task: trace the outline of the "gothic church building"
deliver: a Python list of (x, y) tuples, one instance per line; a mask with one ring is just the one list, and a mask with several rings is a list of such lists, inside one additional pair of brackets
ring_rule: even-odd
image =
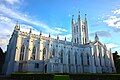
[(6, 74), (10, 74), (14, 72), (23, 71), (25, 71), (37, 73), (115, 73), (116, 71), (114, 64), (113, 57), (113, 56), (110, 49), (109, 51), (104, 43), (103, 45), (99, 40), (99, 38), (96, 33), (95, 35), (95, 39), (93, 42), (89, 41), (88, 31), (88, 27), (87, 23), (86, 14), (84, 20), (81, 20), (80, 15), (79, 13), (78, 16), (77, 20), (76, 22), (73, 18), (73, 16), (71, 21), (72, 33), (72, 38), (71, 42), (67, 41), (65, 36), (65, 40), (60, 40), (58, 35), (56, 39), (52, 38), (51, 37), (49, 33), (49, 37), (42, 36), (42, 33), (38, 34), (40, 35), (32, 34), (32, 32), (30, 29), (29, 33), (21, 31), (20, 30), (20, 25), (16, 24), (12, 35), (7, 46), (7, 52), (5, 62), (3, 69), (3, 73)]

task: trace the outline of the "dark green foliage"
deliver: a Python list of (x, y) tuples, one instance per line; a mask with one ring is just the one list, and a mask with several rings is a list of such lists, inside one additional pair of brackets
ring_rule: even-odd
[(120, 80), (120, 74), (71, 74), (69, 75), (70, 79), (71, 80)]
[(116, 50), (114, 54), (113, 52), (114, 65), (115, 64), (117, 74), (118, 73), (120, 73), (120, 54), (119, 56), (117, 51)]
[(62, 75), (47, 74), (12, 74), (10, 78), (12, 79), (19, 80), (23, 80), (21, 79), (28, 80), (120, 80), (120, 74), (76, 74)]
[(5, 57), (5, 55), (6, 51), (5, 54), (1, 48), (0, 46), (0, 73), (1, 75), (3, 65), (4, 63)]
[(20, 74), (14, 73), (14, 74), (7, 76), (3, 76), (5, 77), (0, 76), (0, 80), (120, 80), (120, 74), (56, 74), (58, 75), (54, 74), (33, 74), (35, 73), (28, 74), (24, 73)]
[(11, 77), (11, 79), (20, 80), (53, 80), (54, 75), (50, 74), (12, 74)]

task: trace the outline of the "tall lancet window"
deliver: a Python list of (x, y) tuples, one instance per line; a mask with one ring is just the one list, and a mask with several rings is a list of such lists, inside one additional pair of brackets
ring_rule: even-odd
[(21, 47), (20, 57), (19, 60), (23, 60), (24, 56), (25, 46), (23, 44)]
[(90, 65), (89, 58), (89, 54), (87, 52), (87, 64)]
[(23, 44), (21, 47), (21, 53), (24, 53), (25, 47)]
[(102, 56), (102, 52), (101, 49), (102, 51), (101, 46), (98, 46), (99, 54), (100, 65), (102, 66), (102, 59), (101, 61)]
[[(71, 64), (70, 63), (70, 51), (68, 51), (68, 64)], [(71, 66), (69, 65), (69, 72), (71, 72)]]
[(76, 33), (76, 30), (74, 25), (74, 33)]
[(70, 51), (68, 51), (68, 64), (70, 64)]
[(84, 65), (83, 58), (83, 53), (81, 53), (81, 64)]
[(79, 40), (77, 36), (77, 43), (79, 43)]
[(77, 34), (78, 32), (78, 26), (77, 24), (76, 28)]
[(45, 59), (46, 55), (46, 48), (44, 48), (43, 51), (43, 61)]
[(75, 64), (77, 64), (77, 52), (75, 52)]
[(55, 49), (53, 49), (52, 53), (52, 57), (55, 56)]
[(34, 45), (32, 52), (32, 59), (35, 60), (35, 59), (36, 47)]
[(62, 49), (60, 54), (61, 62), (62, 64), (63, 62), (63, 51)]
[(96, 67), (97, 65), (97, 61), (96, 63), (97, 55), (97, 49), (95, 44), (94, 49), (94, 63)]

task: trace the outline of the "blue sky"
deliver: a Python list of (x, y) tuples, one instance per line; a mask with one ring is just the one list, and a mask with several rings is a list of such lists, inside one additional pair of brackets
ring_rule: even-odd
[(77, 19), (78, 11), (80, 11), (81, 17), (81, 19), (85, 20), (84, 19), (84, 15), (87, 14), (88, 25), (89, 31), (89, 37), (91, 41), (94, 41), (94, 34), (97, 33), (99, 37), (101, 42), (107, 45), (108, 48), (112, 48), (113, 53), (116, 49), (119, 53), (120, 51), (120, 41), (119, 43), (120, 36), (119, 38), (120, 32), (120, 1), (118, 0), (73, 0), (0, 0), (0, 45), (5, 52), (8, 41), (11, 35), (17, 20), (19, 22), (21, 26), (21, 30), (26, 31), (28, 32), (31, 27), (33, 31), (33, 33), (38, 34), (41, 30), (44, 36), (48, 36), (49, 32), (52, 36), (50, 37), (56, 38), (57, 35), (59, 35), (60, 39), (64, 40), (64, 37), (67, 37), (67, 40), (70, 41), (71, 37), (71, 16), (74, 15), (74, 19)]

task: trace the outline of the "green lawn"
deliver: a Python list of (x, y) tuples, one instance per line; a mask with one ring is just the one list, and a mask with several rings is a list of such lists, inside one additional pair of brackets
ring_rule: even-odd
[(55, 75), (53, 80), (70, 80), (69, 75)]

